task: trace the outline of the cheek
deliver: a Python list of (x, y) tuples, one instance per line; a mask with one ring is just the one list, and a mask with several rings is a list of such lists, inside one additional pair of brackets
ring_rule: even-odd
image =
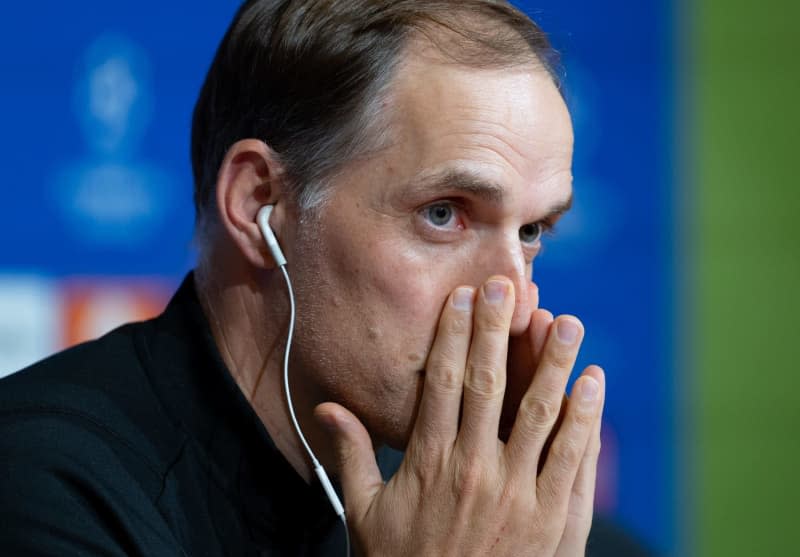
[[(341, 300), (344, 306), (351, 309), (346, 316), (352, 331), (371, 349), (364, 356), (374, 365), (390, 365), (402, 377), (422, 369), (434, 337), (442, 307), (452, 287), (448, 278), (454, 274), (452, 269), (446, 269), (435, 255), (409, 248), (407, 243), (395, 238), (396, 234), (370, 238), (359, 245), (337, 246), (331, 245), (327, 251), (330, 265), (332, 295)], [(386, 377), (386, 388), (392, 388), (393, 377)]]
[(442, 306), (448, 294), (448, 289), (431, 270), (430, 265), (415, 258), (395, 257), (392, 262), (376, 272), (371, 279), (375, 292), (386, 305), (386, 310), (383, 314), (384, 323), (377, 325), (388, 338), (404, 339), (404, 343), (397, 346), (397, 357), (419, 369), (423, 367), (435, 334)]
[[(342, 344), (341, 350), (357, 349), (365, 367), (381, 362), (393, 365), (423, 360), (425, 353), (416, 337), (428, 338), (428, 323), (435, 322), (438, 315), (431, 316), (435, 298), (424, 270), (414, 258), (408, 258), (387, 240), (383, 242), (357, 235), (343, 237), (326, 235), (313, 242), (306, 243), (303, 256), (303, 279), (298, 280), (298, 287), (302, 292), (302, 305), (314, 308), (317, 335), (336, 336)], [(436, 302), (441, 307), (441, 300)]]
[[(370, 293), (377, 299), (374, 307), (383, 307), (379, 313), (383, 322), (374, 324), (382, 334), (405, 340), (405, 344), (397, 347), (405, 360), (417, 364), (417, 369), (422, 369), (434, 339), (443, 307), (452, 291), (458, 286), (467, 285), (477, 286), (484, 278), (471, 262), (477, 261), (479, 253), (474, 246), (467, 245), (456, 248), (427, 248), (413, 249), (396, 245), (391, 249), (378, 251), (393, 254), (382, 264), (372, 264), (365, 276)], [(376, 263), (380, 258), (375, 256), (369, 260)]]

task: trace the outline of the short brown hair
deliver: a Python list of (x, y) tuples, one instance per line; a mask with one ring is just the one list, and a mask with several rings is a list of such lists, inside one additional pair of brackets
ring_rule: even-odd
[[(217, 172), (228, 148), (241, 138), (263, 139), (278, 155), (286, 173), (286, 184), (302, 209), (317, 205), (325, 182), (341, 165), (370, 149), (370, 142), (375, 143), (376, 120), (380, 120), (380, 101), (389, 84), (406, 45), (413, 34), (424, 34), (448, 57), (456, 63), (476, 67), (504, 67), (534, 62), (540, 64), (553, 75), (554, 52), (542, 30), (524, 14), (503, 0), (248, 0), (241, 6), (218, 49), (195, 106), (192, 130), (192, 161), (195, 183), (195, 203), (199, 222), (213, 204)], [(447, 41), (435, 40), (446, 30)]]

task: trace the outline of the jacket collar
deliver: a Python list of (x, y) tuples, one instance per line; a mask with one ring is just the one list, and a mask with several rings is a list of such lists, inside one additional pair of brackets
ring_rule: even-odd
[[(335, 517), (318, 482), (307, 484), (291, 466), (275, 446), (266, 429), (236, 383), (221, 357), (196, 293), (194, 276), (191, 272), (185, 279), (162, 315), (155, 319), (142, 340), (147, 356), (146, 368), (156, 391), (173, 423), (205, 453), (211, 475), (223, 489), (242, 502), (242, 509), (252, 529), (270, 537), (302, 525), (307, 529), (329, 528)], [(274, 403), (282, 404), (282, 397), (276, 394)]]

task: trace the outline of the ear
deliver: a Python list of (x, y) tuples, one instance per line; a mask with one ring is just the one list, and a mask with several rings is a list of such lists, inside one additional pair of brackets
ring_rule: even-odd
[(263, 142), (255, 139), (245, 139), (237, 142), (229, 149), (220, 167), (217, 180), (216, 197), (219, 220), (227, 234), (245, 259), (252, 265), (259, 268), (273, 268), (277, 266), (267, 246), (256, 221), (258, 212), (264, 205), (274, 205), (269, 224), (280, 244), (282, 237), (281, 232), (286, 218), (286, 205), (283, 187), (283, 170), (274, 151)]

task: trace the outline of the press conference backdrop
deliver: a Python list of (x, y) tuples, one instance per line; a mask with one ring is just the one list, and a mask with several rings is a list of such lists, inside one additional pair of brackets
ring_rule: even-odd
[[(784, 551), (782, 529), (796, 513), (778, 475), (767, 477), (769, 512), (755, 513), (752, 506), (765, 504), (765, 491), (748, 484), (744, 466), (763, 478), (772, 465), (761, 461), (735, 433), (750, 417), (737, 412), (748, 382), (740, 379), (728, 339), (717, 326), (735, 323), (738, 312), (731, 305), (738, 273), (746, 272), (727, 240), (755, 243), (753, 216), (743, 211), (753, 159), (745, 145), (728, 132), (733, 114), (720, 107), (716, 92), (724, 89), (729, 109), (744, 95), (755, 100), (755, 90), (734, 87), (759, 60), (750, 43), (734, 66), (728, 46), (755, 16), (742, 1), (676, 4), (667, 0), (542, 2), (519, 2), (548, 32), (562, 55), (562, 73), (575, 127), (575, 207), (548, 242), (535, 273), (545, 308), (580, 315), (588, 331), (580, 365), (599, 361), (608, 371), (608, 393), (596, 507), (663, 555), (777, 555)], [(192, 185), (188, 151), (191, 110), (207, 67), (238, 3), (232, 0), (213, 2), (80, 2), (7, 3), (0, 27), (0, 148), (4, 202), (0, 230), (0, 376), (64, 347), (96, 336), (123, 322), (157, 314), (192, 263)], [(759, 264), (780, 263), (773, 276), (797, 285), (797, 251), (773, 246)], [(772, 415), (784, 430), (797, 414), (789, 392)], [(763, 457), (783, 462), (774, 443), (759, 444)], [(796, 99), (797, 85), (779, 79), (783, 98)], [(765, 11), (756, 18), (763, 31), (780, 23)], [(757, 76), (762, 89), (777, 85), (767, 68)], [(787, 225), (785, 207), (771, 223), (778, 230)], [(797, 441), (788, 439), (790, 455), (798, 452)], [(758, 339), (768, 345), (776, 339), (763, 333)], [(750, 295), (761, 277), (751, 274)], [(733, 527), (749, 529), (744, 541)], [(758, 198), (761, 212), (773, 201)], [(749, 405), (746, 412), (758, 415), (760, 407)], [(798, 312), (796, 299), (785, 308)], [(731, 167), (726, 152), (738, 156)], [(778, 27), (789, 38), (788, 23)], [(797, 187), (787, 201), (798, 201)], [(740, 184), (732, 196), (728, 184)]]

